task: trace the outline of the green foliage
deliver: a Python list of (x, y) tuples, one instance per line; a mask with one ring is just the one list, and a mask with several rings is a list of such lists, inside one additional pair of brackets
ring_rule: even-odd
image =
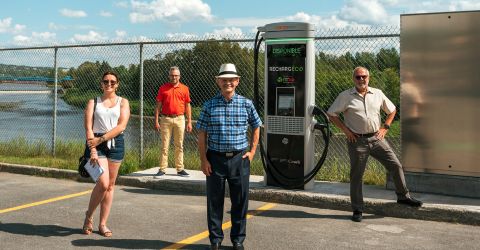
[[(254, 66), (252, 49), (243, 47), (239, 43), (226, 40), (208, 40), (198, 42), (188, 49), (184, 48), (158, 54), (143, 61), (143, 108), (145, 116), (154, 116), (155, 99), (159, 86), (168, 80), (168, 71), (171, 66), (180, 66), (182, 81), (190, 88), (192, 103), (192, 117), (197, 120), (203, 103), (218, 93), (218, 88), (214, 80), (222, 63), (235, 63), (241, 77), (240, 84), (237, 89), (238, 93), (252, 99), (254, 98), (253, 78)], [(399, 52), (394, 48), (382, 48), (375, 52), (360, 52), (353, 54), (348, 51), (343, 54), (328, 54), (321, 51), (316, 54), (315, 65), (316, 105), (326, 110), (332, 103), (340, 92), (353, 87), (352, 70), (357, 66), (366, 66), (372, 75), (370, 82), (371, 86), (381, 89), (399, 109), (400, 105)], [(81, 108), (85, 107), (88, 99), (101, 95), (100, 85), (101, 77), (105, 71), (112, 70), (118, 74), (120, 82), (118, 94), (129, 99), (131, 107), (131, 114), (140, 115), (140, 68), (139, 64), (123, 65), (113, 67), (106, 61), (86, 62), (77, 67), (59, 71), (59, 77), (72, 76), (73, 80), (64, 83), (63, 87), (68, 89), (62, 97), (68, 104)], [(50, 157), (50, 150), (44, 142), (29, 144), (24, 137), (4, 143), (0, 143), (0, 160), (7, 159), (15, 162), (63, 168), (76, 169), (78, 157), (82, 154), (83, 142), (58, 142), (56, 158)], [(348, 167), (339, 159), (331, 159), (316, 178), (323, 180), (348, 181)], [(25, 76), (34, 76), (41, 75), (53, 77), (52, 68), (30, 67), (19, 69), (0, 64), (0, 73)], [(120, 173), (124, 174), (140, 170), (138, 151), (131, 150), (126, 152)], [(371, 174), (368, 169), (365, 176), (365, 183), (382, 184), (385, 178), (383, 170), (374, 163), (370, 164)], [(158, 166), (158, 147), (144, 148), (145, 155), (142, 168)], [(185, 150), (185, 163), (187, 169), (199, 169), (200, 165), (196, 149)], [(260, 102), (262, 104), (264, 88), (264, 54), (260, 51), (258, 69)], [(257, 155), (252, 163), (252, 174), (263, 175), (263, 168)], [(399, 122), (395, 120), (387, 136), (399, 137)], [(262, 113), (264, 109), (261, 104), (257, 112)], [(332, 126), (333, 132), (342, 133), (338, 129)], [(0, 109), (8, 109), (12, 107), (3, 105)]]
[(38, 76), (53, 77), (52, 70), (54, 73), (54, 69), (51, 67), (34, 67), (19, 65), (14, 65), (0, 64), (0, 75), (3, 76), (20, 76), (25, 77), (34, 76)]
[[(180, 49), (162, 54), (158, 54), (152, 58), (144, 60), (144, 82), (143, 87), (144, 115), (153, 117), (155, 105), (155, 97), (159, 87), (168, 80), (168, 71), (171, 66), (179, 66), (181, 70), (182, 80), (190, 89), (193, 108), (200, 108), (205, 101), (219, 92), (214, 80), (220, 64), (228, 62), (235, 63), (242, 78), (236, 91), (250, 99), (254, 99), (253, 78), (254, 67), (253, 62), (253, 50), (240, 47), (239, 43), (226, 40), (207, 40), (198, 43), (190, 49)], [(352, 70), (357, 66), (366, 66), (370, 71), (372, 76), (370, 82), (372, 87), (381, 88), (399, 109), (400, 104), (399, 95), (399, 52), (394, 48), (382, 48), (376, 54), (371, 52), (360, 52), (353, 54), (347, 51), (344, 55), (331, 55), (320, 51), (316, 57), (315, 83), (316, 87), (316, 105), (327, 110), (339, 93), (353, 86), (352, 77)], [(139, 114), (139, 87), (140, 71), (138, 65), (120, 66), (112, 68), (107, 62), (100, 62), (85, 62), (77, 68), (70, 69), (66, 74), (74, 76), (73, 88), (78, 90), (66, 95), (64, 99), (70, 104), (81, 107), (85, 105), (86, 99), (99, 94), (100, 78), (104, 71), (112, 70), (118, 73), (120, 78), (119, 95), (130, 99), (132, 114)], [(261, 52), (259, 58), (259, 92), (261, 100), (263, 100), (263, 92), (264, 74), (262, 74), (264, 65), (264, 56)], [(258, 111), (262, 112), (261, 106)]]
[(339, 56), (330, 55), (320, 52), (316, 58), (316, 72), (315, 76), (316, 90), (316, 105), (326, 110), (333, 102), (339, 93), (354, 86), (352, 76), (353, 69), (357, 66), (363, 66), (368, 68), (371, 76), (370, 81), (370, 86), (381, 89), (390, 98), (397, 108), (401, 107), (399, 97), (400, 92), (399, 65), (399, 55), (397, 50), (393, 48), (387, 49), (381, 48), (377, 54), (369, 52), (356, 53), (354, 57), (349, 51)]

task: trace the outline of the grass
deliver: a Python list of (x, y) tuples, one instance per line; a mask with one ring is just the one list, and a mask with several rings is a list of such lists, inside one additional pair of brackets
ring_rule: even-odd
[[(84, 146), (83, 142), (79, 141), (58, 141), (56, 145), (56, 157), (51, 156), (50, 148), (45, 142), (39, 141), (29, 143), (23, 136), (6, 142), (0, 142), (0, 162), (66, 169), (77, 170), (78, 164), (78, 158), (83, 154)], [(145, 148), (144, 155), (143, 166), (139, 166), (139, 152), (136, 150), (127, 150), (124, 160), (120, 169), (120, 174), (126, 174), (158, 166), (160, 152), (159, 147)], [(334, 157), (327, 157), (327, 160), (314, 179), (319, 180), (337, 182), (349, 182), (349, 167), (348, 163), (341, 159)], [(370, 160), (364, 175), (364, 183), (370, 185), (385, 185), (386, 179), (386, 173), (384, 167), (374, 159)], [(195, 149), (187, 149), (184, 153), (184, 164), (186, 169), (195, 170), (200, 170), (200, 161), (198, 153)], [(254, 158), (251, 165), (251, 175), (264, 175), (264, 170), (258, 153)], [(171, 149), (169, 157), (169, 166), (174, 167), (173, 149)]]

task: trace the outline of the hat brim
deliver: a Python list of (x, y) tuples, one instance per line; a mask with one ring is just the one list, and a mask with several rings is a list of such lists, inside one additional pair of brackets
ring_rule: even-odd
[(217, 78), (240, 78), (240, 76), (235, 74), (225, 74), (221, 75), (215, 77)]

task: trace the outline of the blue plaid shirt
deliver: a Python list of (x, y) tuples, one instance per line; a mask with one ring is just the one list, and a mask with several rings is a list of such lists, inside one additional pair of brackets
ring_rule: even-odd
[(200, 116), (196, 124), (196, 128), (207, 132), (208, 138), (208, 149), (214, 150), (220, 152), (227, 152), (244, 150), (248, 147), (247, 130), (249, 125), (254, 129), (259, 127), (262, 123), (254, 106), (252, 101), (238, 94), (234, 94), (233, 98), (229, 101), (225, 100), (220, 93), (204, 103)]

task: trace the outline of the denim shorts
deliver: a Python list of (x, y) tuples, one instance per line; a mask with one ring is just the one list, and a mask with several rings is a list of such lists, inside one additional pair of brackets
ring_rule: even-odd
[[(114, 162), (120, 162), (124, 159), (125, 149), (124, 142), (124, 138), (123, 134), (120, 134), (114, 138), (114, 144), (112, 141), (112, 145), (110, 149), (108, 147), (108, 141), (106, 141), (96, 146), (97, 152), (99, 158), (106, 158), (111, 161)], [(86, 145), (85, 152), (85, 156), (90, 159), (90, 149)], [(95, 137), (99, 137), (102, 135), (100, 134), (95, 134)]]

